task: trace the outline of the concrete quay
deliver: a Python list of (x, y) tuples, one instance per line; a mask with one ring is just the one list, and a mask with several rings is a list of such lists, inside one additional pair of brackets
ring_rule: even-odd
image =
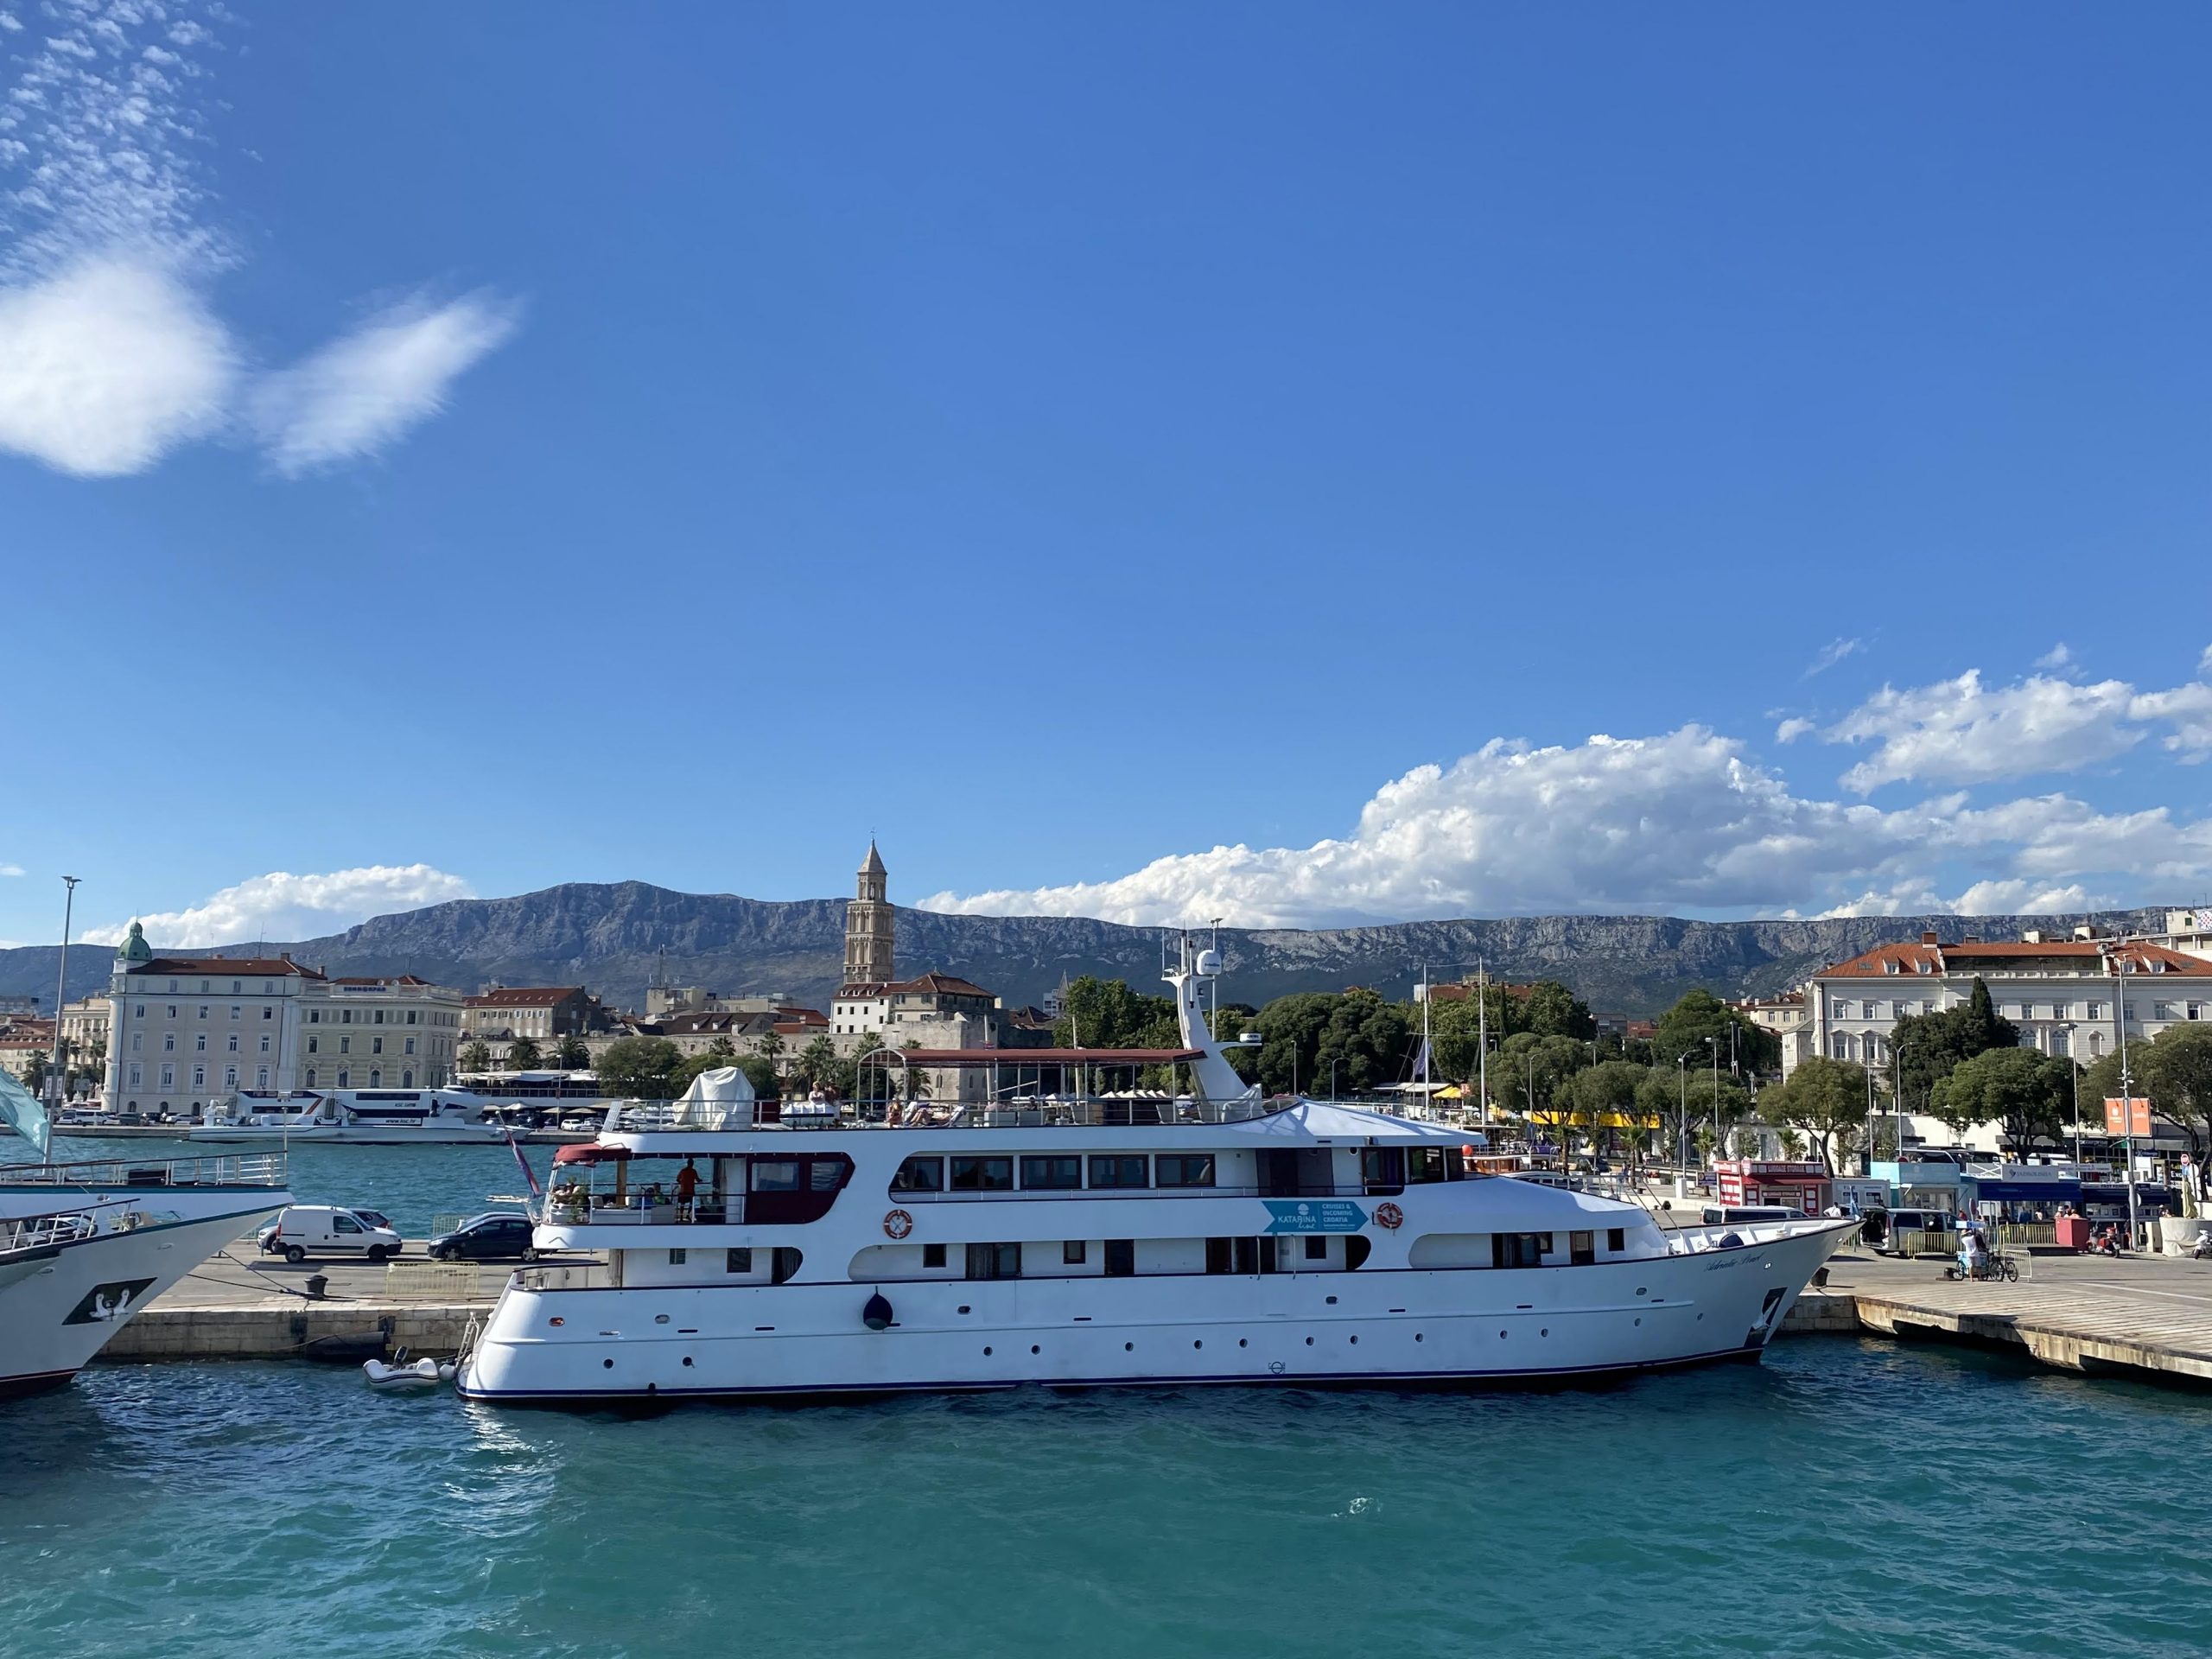
[(2194, 1387), (2212, 1386), (2212, 1265), (2149, 1255), (2108, 1258), (2051, 1251), (2015, 1255), (2023, 1272), (2019, 1283), (1946, 1280), (1942, 1257), (1899, 1261), (1854, 1250), (1831, 1260), (1827, 1287), (1807, 1292), (1785, 1322), (1783, 1332), (1874, 1335), (1900, 1339), (1949, 1341), (2010, 1351), (2058, 1370)]
[[(291, 1265), (273, 1258), (253, 1260), (250, 1240), (210, 1260), (136, 1314), (101, 1351), (100, 1361), (302, 1358), (353, 1362), (404, 1347), (416, 1353), (449, 1354), (460, 1348), (469, 1320), (487, 1314), (514, 1263), (430, 1263), (421, 1241), (410, 1241), (400, 1261), (385, 1267), (348, 1261)], [(307, 1280), (320, 1273), (329, 1280), (324, 1297), (310, 1298), (306, 1292)], [(596, 1259), (555, 1256), (554, 1261)]]

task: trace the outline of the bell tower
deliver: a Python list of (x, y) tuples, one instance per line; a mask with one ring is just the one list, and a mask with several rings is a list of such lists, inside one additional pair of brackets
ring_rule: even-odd
[(844, 979), (846, 985), (890, 983), (894, 975), (893, 912), (887, 899), (887, 873), (872, 837), (865, 861), (859, 869), (855, 898), (848, 904), (845, 937)]

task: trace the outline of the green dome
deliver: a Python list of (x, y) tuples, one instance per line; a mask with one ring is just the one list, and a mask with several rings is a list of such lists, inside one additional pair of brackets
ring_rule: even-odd
[(153, 954), (143, 936), (142, 924), (134, 918), (130, 925), (126, 940), (118, 948), (117, 957), (118, 961), (143, 962), (151, 960)]

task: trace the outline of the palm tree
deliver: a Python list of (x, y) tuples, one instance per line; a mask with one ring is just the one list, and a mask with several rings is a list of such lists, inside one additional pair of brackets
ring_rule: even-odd
[(514, 1039), (510, 1044), (505, 1058), (505, 1065), (509, 1069), (522, 1070), (540, 1065), (543, 1052), (536, 1040), (526, 1036)]
[(556, 1062), (563, 1070), (575, 1071), (588, 1069), (592, 1062), (588, 1047), (580, 1035), (572, 1033), (563, 1039), (556, 1052)]

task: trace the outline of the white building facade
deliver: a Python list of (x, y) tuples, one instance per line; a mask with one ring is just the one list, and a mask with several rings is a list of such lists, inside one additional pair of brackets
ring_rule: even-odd
[(466, 998), (458, 988), (434, 985), (411, 975), (389, 978), (350, 977), (330, 980), (308, 995), (303, 1008), (304, 1051), (301, 1058), (301, 1088), (434, 1088), (446, 1085), (455, 1071)]
[(2031, 937), (2018, 942), (1940, 944), (1934, 933), (1924, 933), (1917, 943), (1886, 944), (1816, 974), (1808, 986), (1812, 1052), (1878, 1067), (1890, 1063), (1893, 1026), (1904, 1016), (1940, 1011), (1967, 1001), (1977, 977), (1986, 984), (1997, 1013), (2020, 1027), (2022, 1045), (2088, 1065), (2117, 1050), (2123, 1017), (2129, 1043), (2148, 1040), (2174, 1024), (2212, 1020), (2212, 961), (2143, 940), (2047, 940)]

